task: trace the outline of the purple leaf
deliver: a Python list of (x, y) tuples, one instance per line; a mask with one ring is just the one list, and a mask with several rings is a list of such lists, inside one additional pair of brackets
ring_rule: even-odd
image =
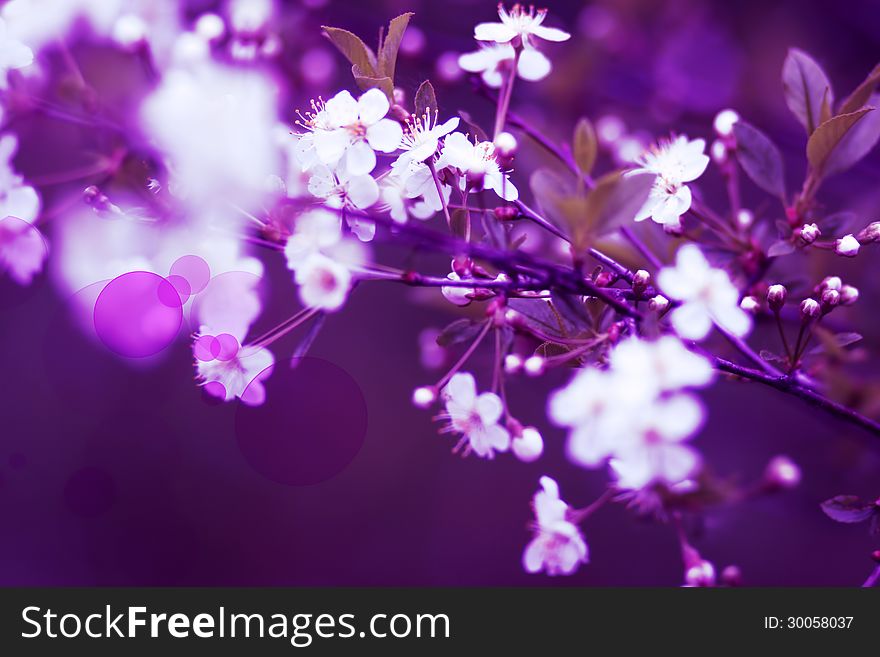
[(820, 116), (823, 99), (827, 98), (828, 105), (833, 105), (833, 91), (830, 82), (821, 67), (806, 53), (796, 48), (790, 49), (783, 65), (782, 79), (786, 104), (806, 129), (809, 136), (820, 125)]
[(837, 522), (848, 523), (859, 523), (869, 519), (877, 510), (877, 507), (873, 504), (863, 502), (859, 497), (852, 495), (838, 495), (822, 503), (821, 507), (825, 514)]
[(736, 151), (737, 158), (744, 171), (754, 183), (767, 192), (775, 195), (781, 199), (785, 199), (785, 185), (783, 161), (780, 152), (773, 142), (763, 133), (752, 125), (739, 120), (734, 126), (734, 134), (737, 142)]

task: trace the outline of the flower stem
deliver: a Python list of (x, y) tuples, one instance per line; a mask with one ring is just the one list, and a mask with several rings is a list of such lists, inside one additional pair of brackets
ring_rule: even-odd
[(484, 325), (479, 333), (459, 359), (445, 375), (435, 384), (435, 388), (439, 390), (455, 375), (471, 356), (487, 334), (493, 324), (491, 320), (486, 320)]
[(862, 585), (863, 588), (869, 588), (875, 586), (880, 580), (880, 565), (877, 565)]
[(432, 176), (437, 192), (440, 199), (445, 218), (447, 222), (447, 226), (451, 228), (451, 218), (447, 202), (443, 192), (441, 183), (437, 174), (436, 168), (432, 159), (430, 158), (425, 162)]
[(518, 65), (522, 52), (522, 46), (516, 48), (513, 62), (507, 79), (501, 94), (496, 115), (493, 139), (497, 137), (504, 129), (506, 122), (514, 85), (517, 75)]

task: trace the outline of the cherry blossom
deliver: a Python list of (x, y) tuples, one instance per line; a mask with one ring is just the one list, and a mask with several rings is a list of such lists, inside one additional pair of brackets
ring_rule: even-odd
[(425, 115), (408, 120), (400, 145), (403, 152), (398, 158), (397, 163), (401, 165), (411, 162), (424, 162), (436, 154), (439, 146), (439, 140), (455, 130), (459, 124), (459, 117), (452, 117), (442, 124), (437, 124), (437, 116)]
[(565, 41), (570, 38), (570, 34), (559, 29), (542, 26), (547, 14), (546, 8), (537, 10), (532, 6), (528, 7), (518, 4), (514, 4), (509, 13), (501, 2), (499, 3), (498, 10), (501, 23), (480, 23), (475, 28), (474, 35), (477, 40), (495, 42), (500, 44), (511, 43), (515, 47), (521, 45), (527, 47), (534, 47), (537, 40), (543, 40), (557, 42)]
[[(270, 376), (274, 363), (274, 357), (269, 350), (256, 346), (242, 346), (234, 356), (204, 360), (197, 355), (196, 360), (197, 382), (204, 387), (207, 393), (228, 402), (236, 398), (249, 405), (256, 406), (264, 403), (266, 395), (263, 381)], [(194, 349), (198, 349), (198, 340), (200, 336), (196, 336)], [(203, 332), (208, 329), (204, 326), (202, 335), (210, 335)]]
[(327, 205), (333, 208), (342, 208), (348, 206), (360, 209), (365, 209), (375, 204), (379, 197), (379, 188), (374, 178), (368, 174), (354, 175), (345, 169), (335, 172), (328, 167), (321, 165), (312, 170), (308, 183), (308, 190), (315, 196), (323, 199)]
[(295, 280), (299, 287), (300, 297), (304, 304), (312, 308), (316, 308), (328, 311), (336, 311), (345, 304), (352, 281), (351, 271), (345, 266), (322, 254), (313, 254), (304, 260), (295, 270)]
[(495, 145), (491, 142), (472, 142), (464, 134), (456, 132), (446, 136), (440, 156), (436, 164), (437, 169), (453, 168), (459, 176), (461, 191), (471, 190), (491, 189), (501, 198), (507, 201), (515, 201), (518, 197), (518, 191), (502, 171), (495, 155)]
[(647, 201), (635, 217), (635, 221), (642, 221), (650, 217), (655, 223), (676, 227), (680, 226), (680, 216), (690, 208), (692, 199), (691, 189), (684, 183), (693, 182), (704, 173), (710, 161), (709, 157), (704, 154), (705, 141), (701, 139), (691, 140), (684, 136), (680, 136), (671, 140), (662, 142), (641, 155), (636, 162), (642, 166), (633, 170), (632, 173), (651, 173), (656, 175), (654, 186)]
[(701, 340), (709, 334), (713, 323), (737, 337), (745, 336), (751, 329), (751, 317), (739, 307), (739, 292), (723, 269), (712, 268), (697, 245), (688, 244), (678, 249), (675, 266), (662, 269), (658, 276), (658, 284), (666, 296), (681, 302), (680, 306), (672, 310), (670, 317), (673, 326), (680, 336), (688, 339)]
[(431, 217), (443, 209), (444, 203), (448, 202), (451, 192), (451, 187), (444, 183), (439, 184), (443, 194), (442, 198), (428, 166), (421, 162), (410, 160), (398, 160), (393, 163), (390, 170), (380, 180), (380, 198), (383, 208), (389, 212), (391, 217), (399, 223), (406, 223), (410, 216), (423, 220)]
[[(442, 286), (441, 291), (442, 295), (451, 303), (458, 306), (466, 306), (470, 304), (472, 300), (471, 296), (475, 293), (475, 289), (471, 287), (455, 286)], [(454, 270), (447, 275), (448, 280), (457, 282), (462, 281), (460, 277)]]
[(445, 431), (463, 434), (463, 441), (466, 441), (468, 450), (483, 458), (493, 458), (495, 453), (507, 451), (510, 446), (510, 434), (504, 427), (498, 424), (503, 412), (503, 404), (498, 395), (487, 391), (478, 395), (474, 377), (468, 373), (456, 373), (442, 391), (446, 409), (444, 417), (450, 422)]
[(330, 166), (339, 165), (354, 177), (370, 173), (376, 166), (376, 151), (390, 153), (397, 149), (401, 141), (402, 129), (399, 123), (385, 117), (391, 107), (384, 93), (377, 89), (370, 89), (357, 100), (346, 90), (339, 92), (303, 124), (312, 131), (314, 152), (319, 161)]
[(525, 549), (523, 555), (523, 568), (530, 573), (537, 573), (543, 570), (550, 576), (571, 574), (581, 565), (589, 562), (588, 548), (583, 536), (577, 526), (569, 520), (570, 506), (560, 499), (559, 487), (555, 480), (544, 475), (540, 480), (541, 488), (535, 495), (533, 501), (535, 517), (534, 536)]
[[(508, 43), (481, 43), (477, 51), (460, 55), (458, 63), (463, 70), (473, 73), (479, 73), (486, 85), (492, 88), (500, 88), (505, 78), (505, 72), (513, 65), (516, 53), (513, 47)], [(536, 81), (544, 79), (551, 72), (552, 66), (549, 59), (538, 50), (529, 49), (522, 52), (517, 62), (517, 73), (520, 78), (527, 81)]]

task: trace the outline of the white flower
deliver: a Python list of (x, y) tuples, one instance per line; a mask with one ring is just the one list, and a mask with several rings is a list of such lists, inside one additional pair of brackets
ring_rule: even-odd
[(445, 431), (461, 433), (469, 448), (480, 457), (492, 458), (495, 452), (505, 452), (510, 446), (510, 436), (507, 430), (498, 424), (503, 412), (503, 404), (498, 395), (488, 392), (477, 395), (475, 378), (470, 373), (456, 373), (442, 391), (446, 407), (446, 417), (450, 422)]
[(751, 330), (751, 317), (739, 307), (739, 293), (724, 270), (711, 267), (698, 247), (688, 243), (677, 251), (675, 267), (664, 268), (658, 273), (657, 282), (665, 295), (683, 303), (671, 312), (670, 319), (677, 333), (683, 338), (698, 340), (705, 338), (710, 331), (713, 323), (739, 338), (745, 335)]
[(25, 67), (31, 64), (34, 59), (33, 51), (27, 46), (11, 37), (8, 32), (6, 21), (0, 17), (0, 89), (6, 88), (8, 82), (7, 77), (9, 71)]
[(549, 575), (572, 574), (581, 563), (588, 563), (588, 548), (578, 527), (568, 520), (569, 505), (560, 499), (558, 484), (549, 477), (545, 476), (540, 479), (542, 490), (536, 493), (533, 500), (533, 506), (536, 519), (534, 536), (525, 549), (523, 555), (523, 566), (528, 573), (536, 573), (544, 570)]
[(4, 216), (0, 221), (0, 271), (8, 272), (11, 278), (21, 285), (26, 285), (30, 284), (34, 276), (42, 270), (43, 264), (48, 254), (48, 249), (45, 239), (40, 231), (28, 222), (14, 216)]
[(493, 41), (497, 43), (509, 43), (513, 41), (513, 47), (519, 45), (515, 40), (521, 41), (522, 46), (534, 47), (533, 39), (540, 39), (556, 42), (567, 41), (571, 35), (559, 29), (547, 27), (542, 25), (547, 13), (546, 9), (535, 10), (533, 6), (527, 7), (516, 3), (508, 13), (503, 4), (499, 4), (498, 10), (501, 23), (482, 23), (475, 26), (474, 36), (479, 41)]
[(703, 174), (709, 163), (709, 157), (704, 154), (705, 143), (703, 139), (689, 140), (684, 136), (680, 136), (670, 141), (662, 142), (643, 154), (637, 161), (641, 166), (630, 173), (654, 173), (657, 177), (648, 199), (634, 219), (640, 222), (650, 217), (657, 223), (675, 227), (680, 226), (680, 216), (690, 208), (692, 199), (691, 189), (683, 183), (694, 181)]
[[(237, 397), (250, 406), (261, 405), (265, 400), (265, 390), (263, 382), (271, 373), (274, 365), (274, 358), (271, 352), (259, 346), (247, 345), (240, 348), (234, 356), (230, 358), (207, 360), (196, 358), (197, 379), (200, 385), (205, 387), (206, 392), (227, 402)], [(201, 332), (205, 334), (206, 326)]]
[(428, 167), (424, 163), (411, 160), (398, 160), (393, 163), (390, 171), (380, 179), (380, 196), (384, 209), (388, 210), (392, 218), (399, 223), (406, 223), (410, 215), (418, 219), (427, 219), (442, 210), (444, 202), (448, 202), (452, 190), (449, 185), (441, 183), (442, 199)]
[(12, 166), (12, 159), (17, 149), (18, 142), (16, 137), (11, 134), (5, 134), (0, 139), (0, 219), (10, 216), (15, 217), (29, 223), (33, 223), (39, 214), (41, 205), (40, 197), (34, 188), (26, 184), (21, 176), (15, 172)]
[(286, 242), (284, 251), (287, 261), (288, 268), (295, 269), (311, 256), (336, 245), (342, 238), (340, 216), (333, 212), (322, 209), (315, 209), (302, 213), (297, 217), (293, 232)]
[(634, 338), (623, 340), (611, 352), (609, 361), (611, 370), (625, 381), (620, 387), (632, 395), (647, 399), (662, 393), (689, 387), (702, 387), (708, 385), (714, 377), (714, 371), (711, 364), (706, 358), (687, 349), (678, 337), (664, 336), (653, 342)]
[(300, 297), (303, 303), (312, 308), (317, 308), (327, 311), (334, 311), (340, 309), (346, 301), (352, 280), (351, 272), (346, 266), (322, 254), (312, 254), (295, 269), (295, 281), (300, 286), (299, 291)]
[(441, 154), (436, 164), (437, 170), (448, 167), (455, 169), (460, 178), (460, 187), (463, 192), (470, 186), (476, 191), (491, 189), (501, 198), (507, 201), (515, 201), (518, 197), (518, 192), (505, 173), (502, 173), (495, 154), (495, 145), (491, 142), (472, 142), (463, 134), (457, 132), (446, 136)]
[(692, 396), (684, 394), (678, 394), (671, 397), (658, 399), (645, 405), (633, 418), (632, 434), (637, 439), (627, 443), (615, 452), (615, 457), (611, 463), (618, 480), (618, 485), (624, 488), (639, 489), (658, 481), (672, 486), (686, 479), (697, 469), (700, 459), (696, 451), (682, 443), (689, 438), (700, 428), (703, 418), (702, 407)]
[[(458, 59), (459, 66), (465, 71), (473, 73), (480, 73), (482, 79), (486, 85), (492, 88), (500, 88), (506, 77), (505, 73), (513, 64), (515, 57), (515, 49), (508, 43), (481, 43), (479, 49), (475, 52), (463, 54)], [(517, 74), (521, 79), (529, 81), (537, 81), (546, 77), (550, 72), (552, 67), (548, 58), (539, 51), (529, 48), (521, 53), (517, 66)]]
[(379, 198), (379, 189), (377, 183), (369, 174), (355, 175), (343, 169), (337, 172), (332, 171), (329, 167), (322, 165), (312, 170), (308, 185), (309, 192), (315, 196), (324, 199), (327, 205), (334, 208), (341, 208), (349, 206), (361, 209), (365, 209), (373, 205)]
[(848, 234), (836, 241), (835, 250), (836, 254), (847, 257), (854, 257), (858, 254), (860, 247), (859, 241), (851, 234)]
[(304, 117), (302, 125), (313, 133), (311, 144), (308, 140), (301, 151), (306, 152), (309, 146), (313, 146), (314, 154), (321, 163), (330, 166), (339, 165), (353, 176), (368, 174), (376, 167), (376, 151), (390, 153), (397, 149), (401, 141), (402, 129), (399, 123), (385, 117), (390, 107), (388, 99), (382, 91), (374, 88), (367, 91), (356, 101), (348, 91), (341, 91), (323, 105), (314, 104), (316, 111)]
[(407, 128), (404, 133), (399, 147), (404, 151), (398, 158), (396, 162), (402, 164), (411, 162), (424, 162), (435, 154), (439, 146), (439, 140), (456, 129), (459, 124), (459, 117), (454, 117), (441, 124), (436, 124), (437, 117), (427, 114), (407, 121)]
[[(475, 289), (471, 287), (455, 286), (441, 286), (441, 294), (450, 302), (458, 306), (467, 306), (472, 302), (471, 295), (475, 294)], [(456, 272), (452, 271), (447, 275), (447, 279), (458, 282), (462, 280)]]

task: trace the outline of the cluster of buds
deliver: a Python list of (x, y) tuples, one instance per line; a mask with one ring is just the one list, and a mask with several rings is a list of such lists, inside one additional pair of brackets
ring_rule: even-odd
[(859, 292), (857, 288), (851, 285), (845, 285), (839, 276), (829, 276), (813, 289), (817, 298), (810, 298), (803, 300), (800, 307), (801, 313), (805, 320), (826, 315), (838, 306), (847, 306), (852, 305), (859, 299)]

